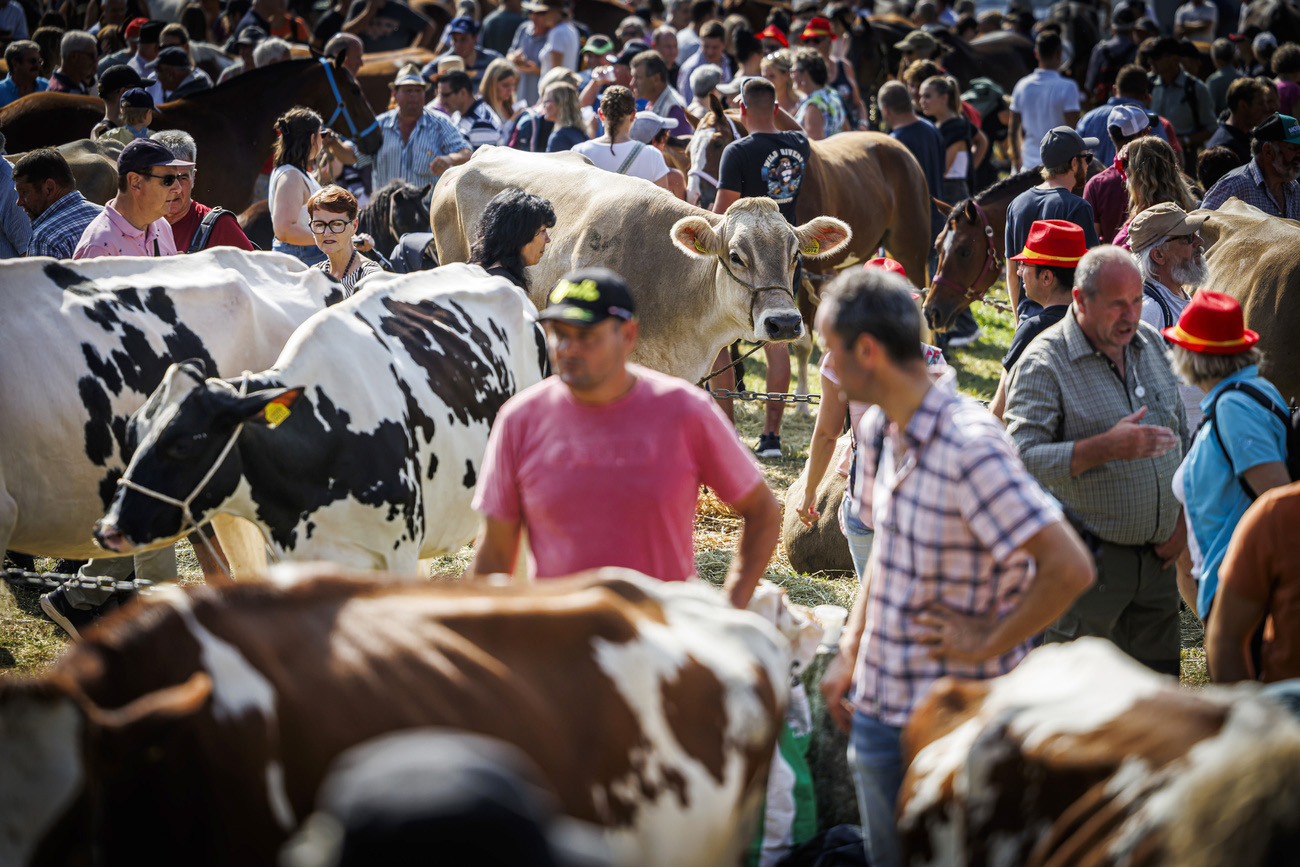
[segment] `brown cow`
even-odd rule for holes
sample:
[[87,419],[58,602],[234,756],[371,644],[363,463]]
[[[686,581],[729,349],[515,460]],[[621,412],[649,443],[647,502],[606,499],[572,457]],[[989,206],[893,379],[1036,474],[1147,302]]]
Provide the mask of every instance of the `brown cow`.
[[439,725],[494,737],[520,748],[538,766],[565,814],[600,827],[615,865],[736,864],[748,841],[789,688],[790,644],[759,616],[731,609],[713,589],[699,584],[664,584],[624,570],[607,570],[568,581],[509,587],[408,583],[327,573],[291,584],[167,590],[107,618],[37,681],[0,681],[0,864],[273,865],[278,848],[310,811],[330,761],[348,748],[391,731]]
[[1258,346],[1265,355],[1261,373],[1273,383],[1289,403],[1300,401],[1300,356],[1295,347],[1296,334],[1300,334],[1300,273],[1300,223],[1271,216],[1232,197],[1216,210],[1199,210],[1194,213],[1211,216],[1200,230],[1206,242],[1205,257],[1209,265],[1209,278],[1201,288],[1225,293],[1237,299],[1242,306],[1247,326],[1261,334]]
[[1260,696],[1255,686],[1185,690],[1175,679],[1153,673],[1101,638],[1084,638],[1070,644],[1045,646],[1031,653],[1012,673],[987,681],[940,680],[917,708],[904,731],[904,757],[910,762],[897,809],[905,864],[1162,865],[1189,867],[1293,863],[1300,841],[1300,725],[1281,705]]

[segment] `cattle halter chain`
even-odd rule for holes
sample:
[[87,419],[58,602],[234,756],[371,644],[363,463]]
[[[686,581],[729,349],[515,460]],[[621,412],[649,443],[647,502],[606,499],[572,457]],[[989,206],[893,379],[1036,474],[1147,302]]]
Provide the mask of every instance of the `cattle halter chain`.
[[[970,287],[964,287],[953,280],[936,274],[932,282],[934,286],[948,285],[960,292],[963,298],[969,302],[979,300],[991,288],[1004,264],[994,241],[994,230],[986,213],[979,203],[972,199],[971,203],[981,223],[987,244],[987,255],[982,269]],[[989,278],[986,285],[980,288],[986,277]]]
[[[192,503],[202,492],[222,465],[237,441],[246,423],[241,421],[234,429],[215,461],[188,496],[182,500],[159,492],[135,482],[129,477],[129,470],[117,481],[117,485],[134,491],[180,509],[182,521],[180,533],[184,534],[199,529],[199,524],[192,512]],[[233,579],[222,558],[218,556],[207,534],[200,532],[200,536],[209,553],[221,568],[227,579]],[[247,396],[248,379],[250,372],[246,370],[242,372],[239,393],[240,398]]]
[[334,111],[323,125],[329,128],[341,114],[352,135],[353,139],[360,139],[378,127],[378,122],[377,118],[365,129],[359,132],[343,100],[335,79],[334,70],[328,58],[320,57],[319,62],[323,65],[336,105]]

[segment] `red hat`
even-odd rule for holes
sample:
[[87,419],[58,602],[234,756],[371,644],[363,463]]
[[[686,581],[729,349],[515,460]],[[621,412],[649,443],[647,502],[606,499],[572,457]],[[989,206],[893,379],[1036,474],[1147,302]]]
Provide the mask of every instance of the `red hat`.
[[759,39],[769,38],[777,41],[784,47],[788,48],[789,44],[785,33],[774,25],[769,25],[757,35]]
[[1030,264],[1074,268],[1088,249],[1083,229],[1075,223],[1062,220],[1039,220],[1033,222],[1023,252],[1010,258],[1015,261],[1022,261]]
[[887,257],[878,257],[869,260],[863,264],[864,271],[866,269],[876,268],[896,273],[905,278],[907,277],[904,267],[897,261]]
[[141,28],[144,24],[148,23],[149,19],[144,17],[139,17],[132,20],[127,24],[125,32],[125,37],[127,41],[135,40],[139,38]]
[[801,39],[806,40],[817,37],[827,36],[834,40],[836,37],[827,18],[819,17],[815,17],[810,20],[801,34]]
[[1242,308],[1237,300],[1223,293],[1202,290],[1197,292],[1180,316],[1176,325],[1162,329],[1162,334],[1171,342],[1192,352],[1220,355],[1244,352],[1259,340],[1258,332],[1245,328]]

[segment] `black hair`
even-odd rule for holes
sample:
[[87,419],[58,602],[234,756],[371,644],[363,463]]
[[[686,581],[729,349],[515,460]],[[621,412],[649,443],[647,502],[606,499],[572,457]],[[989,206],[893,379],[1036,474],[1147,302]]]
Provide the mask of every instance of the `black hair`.
[[13,165],[13,178],[36,186],[47,180],[54,180],[60,188],[75,188],[75,181],[66,158],[57,150],[52,148],[41,148],[26,153]]
[[439,82],[445,82],[449,87],[451,93],[457,93],[463,90],[472,91],[472,83],[467,73],[461,70],[452,70],[439,76]]
[[309,169],[312,136],[320,131],[322,120],[319,114],[308,108],[299,106],[291,109],[276,120],[275,127],[277,134],[273,155],[273,167],[290,164],[306,173]]
[[1041,60],[1059,57],[1062,50],[1062,40],[1059,33],[1051,30],[1047,30],[1039,34],[1035,41],[1035,52]]
[[900,364],[924,360],[921,345],[921,318],[919,309],[911,294],[913,287],[900,275],[880,269],[852,269],[837,277],[824,292],[822,304],[831,303],[830,325],[846,347],[852,347],[862,334],[868,334],[881,344],[891,361]]
[[1145,69],[1136,64],[1128,64],[1121,68],[1115,82],[1118,93],[1122,96],[1132,98],[1141,99],[1150,94],[1150,80]]
[[1204,150],[1197,159],[1196,170],[1197,179],[1204,190],[1208,191],[1224,175],[1242,164],[1240,158],[1232,149],[1225,146],[1217,146]]
[[512,187],[499,193],[488,203],[481,217],[476,237],[471,248],[469,262],[487,267],[498,262],[524,286],[528,285],[524,264],[521,256],[522,248],[534,238],[540,229],[554,227],[556,220],[551,202],[541,197]]
[[1056,282],[1060,285],[1063,290],[1068,291],[1073,289],[1075,278],[1076,268],[1068,268],[1060,266],[1054,266],[1030,263],[1039,271],[1045,270],[1050,272],[1055,276]]
[[690,17],[693,23],[698,25],[713,16],[717,14],[718,6],[717,0],[694,0],[690,8]]

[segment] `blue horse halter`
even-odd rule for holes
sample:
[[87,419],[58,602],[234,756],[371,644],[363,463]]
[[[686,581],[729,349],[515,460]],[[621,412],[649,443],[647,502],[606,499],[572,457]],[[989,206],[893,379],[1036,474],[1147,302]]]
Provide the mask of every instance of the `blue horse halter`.
[[365,130],[358,132],[356,125],[344,103],[335,79],[334,72],[329,60],[323,57],[318,60],[324,67],[327,79],[336,102],[336,107],[333,113],[325,123],[327,127],[332,126],[341,113],[354,139],[359,139],[367,135],[378,127],[377,117]]

